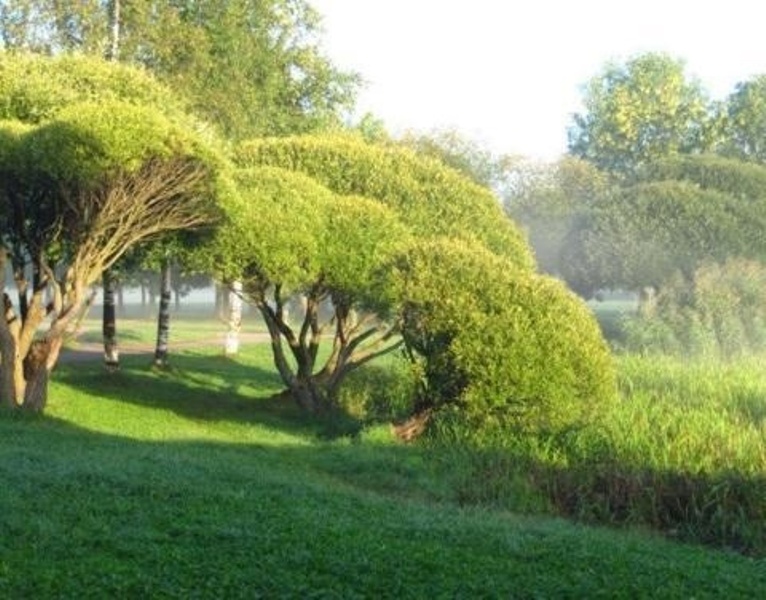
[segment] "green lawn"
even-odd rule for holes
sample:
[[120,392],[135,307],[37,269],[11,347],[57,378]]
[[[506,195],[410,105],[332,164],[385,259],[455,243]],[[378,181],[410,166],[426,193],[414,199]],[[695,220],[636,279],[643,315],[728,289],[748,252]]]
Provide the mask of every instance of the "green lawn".
[[265,346],[253,346],[235,361],[221,357],[218,350],[176,353],[170,373],[149,370],[149,357],[126,357],[121,372],[108,376],[97,363],[65,365],[55,373],[48,413],[42,418],[0,417],[0,596],[4,598],[277,598],[512,598],[756,598],[766,596],[766,560],[670,542],[652,534],[585,527],[562,520],[520,516],[461,503],[451,491],[447,467],[433,448],[397,444],[385,426],[371,426],[354,435],[336,436],[345,426],[329,419],[311,423],[269,396],[281,387],[269,367]]

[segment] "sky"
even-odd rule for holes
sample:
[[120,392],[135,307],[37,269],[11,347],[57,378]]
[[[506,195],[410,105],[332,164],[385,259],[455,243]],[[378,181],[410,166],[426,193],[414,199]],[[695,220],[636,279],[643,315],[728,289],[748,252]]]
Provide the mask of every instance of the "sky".
[[434,129],[455,129],[498,154],[514,154],[551,161],[566,151],[567,131],[574,113],[581,111],[582,86],[611,60],[623,61],[642,52],[661,51],[683,60],[689,77],[697,78],[713,98],[724,99],[737,83],[766,72],[766,36],[763,32],[766,4],[758,0],[308,0],[323,17],[323,48],[337,67],[358,72],[366,82],[358,100],[358,117],[368,112],[383,120],[388,130],[397,135],[409,129],[425,133]]

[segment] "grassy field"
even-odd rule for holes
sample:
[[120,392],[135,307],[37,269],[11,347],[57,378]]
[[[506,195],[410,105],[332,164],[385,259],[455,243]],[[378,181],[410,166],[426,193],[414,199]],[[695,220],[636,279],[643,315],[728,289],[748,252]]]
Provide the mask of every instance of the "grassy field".
[[[269,365],[266,347],[253,345],[234,361],[220,356],[220,349],[176,352],[170,372],[149,370],[149,356],[125,356],[122,371],[108,375],[95,363],[63,365],[56,373],[45,418],[0,417],[0,598],[124,597],[181,598],[454,598],[458,597],[543,598],[754,598],[766,595],[766,561],[737,554],[669,541],[649,532],[588,527],[563,520],[514,514],[485,492],[495,484],[480,470],[473,474],[465,460],[434,445],[402,445],[393,438],[387,426],[370,424],[363,428],[336,418],[307,422],[290,407],[269,398],[281,388]],[[522,501],[510,498],[509,508]]]

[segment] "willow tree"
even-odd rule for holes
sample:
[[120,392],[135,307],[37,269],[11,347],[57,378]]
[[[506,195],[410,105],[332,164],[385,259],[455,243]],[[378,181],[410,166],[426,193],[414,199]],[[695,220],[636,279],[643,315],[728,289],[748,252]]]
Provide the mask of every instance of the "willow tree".
[[[382,266],[407,233],[392,210],[373,200],[357,197],[340,197],[306,175],[272,167],[253,167],[237,173],[238,195],[226,205],[227,218],[217,232],[214,242],[204,251],[219,279],[241,282],[243,295],[260,311],[269,331],[275,365],[290,395],[305,409],[312,412],[328,408],[345,376],[363,364],[396,348],[399,343],[393,323],[385,320]],[[303,313],[293,326],[284,309],[289,299],[296,296],[303,298]],[[332,335],[332,349],[323,359],[319,360],[319,347],[328,332]],[[260,227],[264,220],[280,226]]]
[[[3,294],[4,318],[0,320],[2,347],[0,400],[4,406],[42,410],[46,404],[48,376],[56,363],[65,336],[84,309],[91,285],[133,246],[175,230],[200,226],[213,219],[213,200],[220,186],[222,165],[203,140],[149,108],[116,101],[73,104],[38,125],[24,128],[14,123],[4,125],[0,188],[0,225],[0,268],[10,263],[16,276],[18,300],[14,306],[8,294]],[[24,275],[31,271],[31,282]]]

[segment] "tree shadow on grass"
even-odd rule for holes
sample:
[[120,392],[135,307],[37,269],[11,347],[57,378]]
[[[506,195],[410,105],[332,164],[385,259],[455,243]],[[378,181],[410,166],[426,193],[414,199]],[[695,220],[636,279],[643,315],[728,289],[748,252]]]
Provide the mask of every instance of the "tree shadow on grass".
[[181,416],[197,420],[224,421],[239,423],[258,423],[296,430],[316,429],[317,421],[302,414],[294,403],[279,394],[284,387],[277,373],[256,364],[246,358],[231,358],[212,351],[197,350],[178,353],[171,358],[171,366],[166,369],[153,367],[151,354],[136,354],[122,357],[120,370],[108,373],[99,361],[66,362],[58,367],[54,375],[54,380],[93,396],[136,405],[169,410]]

